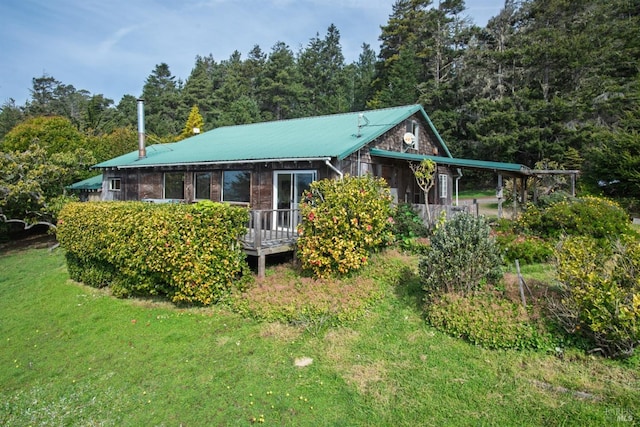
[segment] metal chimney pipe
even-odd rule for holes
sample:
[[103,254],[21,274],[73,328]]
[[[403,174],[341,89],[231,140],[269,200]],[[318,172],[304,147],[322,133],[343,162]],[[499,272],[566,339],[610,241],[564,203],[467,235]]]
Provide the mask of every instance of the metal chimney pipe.
[[139,159],[146,158],[145,133],[144,114],[144,99],[137,99],[137,112],[138,134],[138,145]]

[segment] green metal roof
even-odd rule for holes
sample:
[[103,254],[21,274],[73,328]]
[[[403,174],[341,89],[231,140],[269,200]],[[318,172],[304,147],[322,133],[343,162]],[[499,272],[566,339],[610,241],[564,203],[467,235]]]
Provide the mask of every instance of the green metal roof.
[[103,179],[102,173],[93,177],[74,183],[66,187],[67,189],[74,190],[86,190],[93,191],[100,190],[102,186],[102,177]]
[[449,151],[421,105],[406,106],[359,112],[223,127],[212,130],[176,143],[151,145],[146,148],[147,157],[138,159],[138,150],[101,163],[93,167],[100,168],[129,168],[176,165],[247,162],[274,160],[289,160],[337,158],[342,159],[374,140],[417,112],[421,113],[445,151],[450,156]]
[[508,174],[517,175],[530,175],[532,171],[526,166],[519,164],[499,162],[464,159],[449,157],[445,157],[396,152],[372,148],[369,153],[374,156],[397,159],[412,161],[420,161],[424,159],[429,159],[439,164],[443,164],[456,167],[496,171],[504,172]]

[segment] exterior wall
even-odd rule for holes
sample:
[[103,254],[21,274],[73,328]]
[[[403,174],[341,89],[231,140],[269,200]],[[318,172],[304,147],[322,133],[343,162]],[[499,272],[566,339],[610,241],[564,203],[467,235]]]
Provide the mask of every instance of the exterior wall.
[[[210,199],[214,201],[222,201],[222,188],[223,172],[230,170],[247,170],[251,172],[250,202],[249,206],[253,209],[267,210],[273,208],[274,186],[273,177],[275,171],[315,170],[318,179],[332,177],[336,174],[323,162],[299,161],[301,162],[279,162],[224,165],[214,165],[207,167],[189,168],[179,169],[175,168],[131,170],[127,169],[103,171],[102,200],[112,201],[123,200],[161,200],[164,196],[164,173],[169,172],[173,173],[180,172],[184,173],[184,201],[188,203],[194,202],[195,189],[194,176],[196,172],[211,172],[210,189]],[[111,179],[120,178],[121,186],[120,190],[110,190],[109,186]],[[243,205],[246,203],[237,203]]]
[[[441,155],[445,154],[439,142],[431,130],[427,122],[423,120],[422,115],[416,114],[370,144],[342,161],[341,166],[343,173],[348,173],[354,176],[360,176],[366,174],[384,178],[391,188],[392,194],[396,202],[415,203],[425,203],[424,194],[417,184],[407,161],[375,157],[370,155],[369,148],[376,148],[391,151],[428,155]],[[439,165],[436,174],[436,182],[429,194],[428,204],[437,204],[448,205],[452,204],[453,172],[449,167]],[[413,146],[405,144],[403,138],[406,132],[413,130],[417,140]],[[447,192],[442,196],[439,185],[439,178],[441,174],[447,176]]]

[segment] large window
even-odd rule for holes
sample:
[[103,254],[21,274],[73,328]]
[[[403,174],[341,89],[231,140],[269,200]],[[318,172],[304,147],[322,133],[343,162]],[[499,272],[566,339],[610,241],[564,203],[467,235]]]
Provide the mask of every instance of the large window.
[[211,193],[211,172],[198,172],[194,174],[194,199],[199,200],[210,199]]
[[173,172],[169,173],[164,173],[164,199],[184,199],[184,172]]
[[251,195],[251,171],[239,171],[223,171],[223,183],[222,200],[227,202],[250,203]]

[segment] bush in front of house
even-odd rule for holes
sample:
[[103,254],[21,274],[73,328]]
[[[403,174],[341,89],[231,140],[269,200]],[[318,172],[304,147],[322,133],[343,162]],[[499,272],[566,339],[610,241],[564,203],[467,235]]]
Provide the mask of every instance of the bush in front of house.
[[531,204],[518,220],[518,226],[525,231],[543,237],[558,238],[563,235],[576,235],[589,236],[604,241],[630,232],[630,223],[628,215],[620,205],[613,201],[599,197],[587,196],[582,198],[570,199],[565,199],[544,207],[537,207]]
[[484,218],[465,213],[459,213],[436,229],[432,235],[430,248],[425,256],[420,259],[419,270],[424,289],[428,297],[447,292],[458,292],[464,294],[468,294],[479,289],[484,285],[491,285],[497,283],[502,277],[502,262],[499,249],[490,233],[490,228]]
[[516,259],[522,264],[546,263],[552,258],[554,245],[550,242],[540,237],[524,234],[516,234],[512,232],[497,232],[495,238],[498,245],[502,251],[503,258],[506,263],[514,263]]
[[367,264],[370,254],[391,242],[393,237],[390,225],[391,211],[391,197],[389,187],[383,179],[369,176],[359,177],[346,176],[340,180],[332,180],[326,179],[314,182],[310,185],[310,189],[304,194],[304,201],[300,204],[301,222],[298,227],[299,237],[297,244],[297,254],[303,271],[319,278],[348,273]]
[[620,357],[630,357],[640,342],[640,239],[626,236],[617,241],[611,241],[605,246],[592,237],[582,236],[569,236],[561,241],[556,251],[557,278],[561,285],[562,296],[551,301],[551,312],[560,325],[569,333],[586,339],[597,349],[607,356]]
[[426,239],[429,234],[429,229],[420,215],[411,204],[401,203],[394,208],[392,214],[393,220],[393,224],[392,228],[396,244],[403,250],[412,253],[423,253],[426,248]]
[[245,233],[248,214],[246,209],[210,202],[201,202],[195,205],[167,204],[160,205],[137,202],[100,202],[96,203],[72,203],[65,206],[60,213],[56,237],[65,250],[69,272],[72,279],[94,286],[110,286],[115,295],[123,297],[131,295],[165,295],[173,301],[209,305],[227,296],[234,287],[242,286],[246,277],[247,264],[238,237]]

